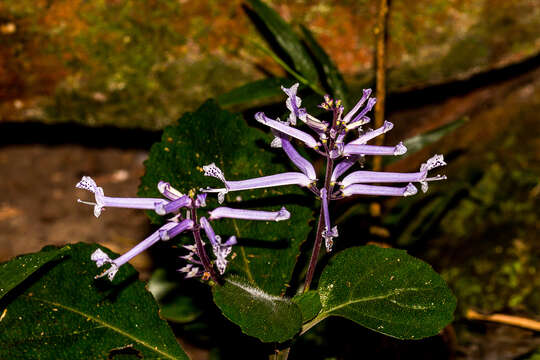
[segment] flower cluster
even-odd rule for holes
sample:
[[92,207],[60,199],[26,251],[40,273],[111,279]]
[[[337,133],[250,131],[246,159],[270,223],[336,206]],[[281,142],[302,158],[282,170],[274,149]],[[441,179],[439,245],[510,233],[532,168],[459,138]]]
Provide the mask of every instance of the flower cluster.
[[[159,241],[167,241],[184,232],[192,232],[195,240],[194,244],[183,246],[190,252],[186,255],[181,257],[189,263],[178,271],[185,273],[186,278],[195,277],[212,278],[217,280],[213,267],[214,264],[220,274],[224,273],[228,263],[227,259],[237,241],[235,235],[223,242],[220,236],[215,234],[210,222],[222,218],[230,218],[247,220],[278,221],[289,219],[290,214],[284,207],[275,212],[237,209],[226,207],[219,207],[209,212],[208,219],[204,217],[197,218],[197,209],[206,206],[207,193],[199,194],[191,193],[187,195],[183,194],[166,182],[160,181],[157,186],[159,191],[165,199],[159,198],[122,198],[105,196],[102,188],[98,186],[92,178],[84,176],[75,187],[89,191],[95,194],[95,202],[78,201],[85,204],[94,206],[94,216],[99,217],[103,210],[108,207],[130,208],[152,210],[159,215],[171,215],[168,221],[156,231],[126,253],[113,260],[101,249],[97,249],[91,256],[91,260],[95,262],[98,267],[108,264],[109,268],[96,277],[108,276],[111,281],[120,267],[137,255]],[[206,253],[205,244],[200,235],[200,229],[203,229],[210,242],[215,261],[211,262]]]
[[[370,120],[367,115],[376,103],[376,99],[371,97],[371,89],[363,90],[363,96],[358,102],[346,115],[342,116],[344,109],[339,100],[335,101],[328,96],[324,96],[324,102],[319,106],[323,109],[332,112],[332,121],[321,120],[309,114],[301,105],[301,99],[297,95],[298,83],[289,88],[281,87],[287,96],[286,105],[289,113],[288,120],[272,119],[260,112],[254,116],[257,121],[271,128],[275,137],[271,144],[272,147],[280,147],[300,171],[283,173],[238,181],[227,180],[221,170],[212,164],[203,167],[205,175],[217,178],[223,182],[224,188],[213,189],[209,188],[201,191],[217,193],[220,204],[228,192],[288,185],[297,185],[308,188],[321,199],[321,232],[316,235],[324,238],[327,251],[331,251],[334,238],[338,236],[338,229],[330,223],[329,201],[354,195],[409,196],[417,193],[417,188],[411,183],[416,182],[420,184],[423,191],[427,191],[429,181],[446,179],[445,176],[428,177],[428,171],[440,166],[446,165],[442,155],[435,155],[422,165],[417,173],[398,173],[360,170],[352,172],[341,178],[353,165],[363,160],[365,155],[402,155],[408,150],[401,142],[394,146],[382,146],[368,145],[367,142],[392,129],[394,125],[387,121],[378,129],[362,129]],[[317,175],[313,165],[298,153],[291,142],[293,138],[328,159],[323,185],[319,187]],[[298,119],[315,133],[315,137],[310,134],[295,127]],[[402,187],[375,185],[385,183],[405,183]],[[358,132],[354,139],[345,143],[347,135],[351,132]]]

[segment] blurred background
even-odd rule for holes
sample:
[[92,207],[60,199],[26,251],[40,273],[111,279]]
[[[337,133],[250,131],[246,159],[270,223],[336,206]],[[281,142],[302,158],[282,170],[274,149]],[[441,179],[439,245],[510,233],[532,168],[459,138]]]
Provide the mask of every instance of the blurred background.
[[[474,320],[471,310],[487,315],[499,313],[540,321],[540,246],[539,237],[540,153],[540,0],[390,0],[386,21],[378,22],[380,1],[276,1],[266,2],[306,40],[311,35],[332,60],[347,84],[347,100],[360,98],[363,88],[376,86],[376,41],[383,32],[385,64],[386,116],[395,126],[385,139],[390,145],[408,138],[411,156],[384,166],[390,171],[413,171],[433,153],[443,153],[449,165],[444,171],[450,180],[433,184],[428,194],[411,199],[375,202],[371,199],[339,205],[340,239],[362,239],[362,243],[343,240],[346,246],[376,242],[402,248],[430,263],[447,280],[458,298],[456,320],[441,336],[413,343],[388,339],[338,319],[330,320],[326,330],[317,328],[304,341],[305,352],[315,344],[319,350],[313,358],[324,358],[327,352],[338,358],[356,358],[359,337],[372,346],[361,354],[389,358],[540,359],[538,329]],[[253,109],[283,107],[279,78],[295,79],[279,61],[282,57],[268,32],[252,9],[242,1],[136,0],[5,0],[0,3],[0,261],[53,244],[60,245],[72,242],[98,242],[119,253],[127,250],[152,231],[144,212],[111,209],[97,221],[89,209],[75,202],[82,194],[73,187],[82,175],[90,175],[111,194],[134,196],[144,171],[143,162],[152,143],[160,140],[160,130],[176,121],[185,111],[192,111],[209,98],[217,98],[222,107],[243,113],[251,125]],[[212,353],[212,339],[198,339],[185,329],[198,329],[196,318],[174,327],[193,358],[208,359]],[[269,93],[249,99],[235,96],[234,88],[256,81],[275,85]],[[156,266],[149,254],[143,254],[131,262],[147,280]],[[337,328],[350,336],[327,335]]]

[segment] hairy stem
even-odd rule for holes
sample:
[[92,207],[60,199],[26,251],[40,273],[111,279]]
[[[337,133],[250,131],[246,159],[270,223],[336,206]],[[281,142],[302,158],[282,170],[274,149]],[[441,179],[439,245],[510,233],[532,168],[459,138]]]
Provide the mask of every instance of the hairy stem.
[[197,214],[194,206],[191,210],[191,216],[194,223],[193,233],[195,240],[197,250],[197,254],[203,265],[205,272],[209,274],[212,280],[221,285],[221,279],[217,276],[211,263],[207,255],[201,238],[200,231],[200,224],[198,223]]

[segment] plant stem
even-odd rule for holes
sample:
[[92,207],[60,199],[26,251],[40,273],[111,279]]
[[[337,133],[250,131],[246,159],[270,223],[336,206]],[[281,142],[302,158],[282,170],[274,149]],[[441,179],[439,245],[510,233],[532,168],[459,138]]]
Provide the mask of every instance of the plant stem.
[[270,360],[287,360],[290,351],[290,347],[288,347],[288,348],[280,350],[276,349],[275,353],[271,354],[269,357]]
[[197,218],[196,208],[192,206],[191,211],[191,217],[194,222],[193,234],[194,236],[197,250],[197,254],[203,265],[205,272],[208,273],[213,281],[221,285],[221,279],[217,276],[211,263],[207,255],[201,238],[200,231],[200,225]]

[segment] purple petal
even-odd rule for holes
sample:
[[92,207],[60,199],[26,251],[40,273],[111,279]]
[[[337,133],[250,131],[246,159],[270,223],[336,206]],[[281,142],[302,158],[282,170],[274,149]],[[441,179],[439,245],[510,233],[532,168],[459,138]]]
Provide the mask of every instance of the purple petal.
[[389,121],[385,121],[382,127],[379,128],[374,130],[369,131],[362,135],[361,135],[356,139],[350,142],[349,145],[356,144],[365,144],[370,140],[389,131],[393,128],[393,124]]
[[325,240],[325,246],[328,252],[332,251],[333,242],[333,238],[338,236],[337,228],[335,225],[332,229],[331,225],[328,204],[327,190],[324,187],[320,192],[321,200],[322,204],[325,227],[322,234]]
[[158,190],[163,196],[164,196],[171,200],[176,200],[185,195],[182,194],[182,193],[170,185],[170,183],[163,181],[159,181],[158,186],[157,184]]
[[331,183],[335,183],[337,179],[351,167],[356,163],[360,157],[359,155],[353,155],[355,156],[350,156],[336,165],[333,171],[331,178]]
[[288,88],[281,86],[281,89],[287,94],[288,98],[286,101],[286,107],[289,109],[290,113],[288,121],[293,125],[296,125],[296,119],[297,117],[304,121],[306,116],[305,109],[300,109],[301,101],[300,97],[296,96],[299,85],[300,84],[297,83]]
[[185,195],[180,198],[176,200],[169,202],[170,203],[160,204],[156,209],[156,213],[159,215],[163,215],[174,212],[178,211],[180,208],[190,206],[192,203],[192,199],[187,195]]
[[281,141],[281,145],[283,149],[291,161],[311,180],[314,181],[317,179],[315,170],[312,164],[306,159],[301,156],[292,145],[287,136],[281,134],[280,137]]
[[359,183],[389,183],[418,182],[424,179],[426,175],[426,172],[403,173],[387,172],[365,171],[355,171],[346,176],[340,183],[341,186],[346,187],[352,184]]
[[388,196],[409,196],[413,195],[417,193],[417,189],[413,184],[409,183],[406,187],[397,187],[379,186],[359,184],[354,184],[347,187],[342,190],[342,194],[345,196],[358,195],[365,195]]
[[155,210],[157,213],[161,207],[166,205],[168,201],[158,198],[128,198],[110,197],[104,196],[103,189],[97,186],[94,180],[89,177],[84,176],[76,186],[76,187],[90,191],[94,193],[96,202],[95,203],[83,201],[78,198],[78,202],[90,205],[94,205],[94,215],[98,218],[104,207],[110,207],[129,208],[140,209]]
[[211,225],[208,220],[204,217],[201,217],[199,220],[201,226],[205,232],[207,237],[212,245],[213,246],[219,242],[216,239],[216,235]]
[[354,119],[350,121],[347,125],[347,129],[352,128],[360,126],[361,125],[355,125],[355,123],[359,122],[366,123],[365,116],[368,112],[372,110],[373,106],[377,103],[375,98],[370,98],[365,108],[358,113],[354,118]]
[[316,148],[320,145],[312,136],[302,131],[295,128],[289,126],[279,121],[274,120],[267,117],[262,112],[258,112],[260,113],[255,114],[255,119],[260,122],[274,129],[297,139],[303,142],[308,146],[312,148]]
[[226,207],[219,207],[210,212],[210,220],[220,219],[221,218],[229,218],[249,220],[272,221],[279,221],[286,220],[290,218],[290,213],[283,206],[278,212],[263,211],[253,210],[237,209]]
[[91,255],[91,259],[96,262],[96,266],[100,267],[106,263],[110,263],[111,267],[96,277],[97,278],[107,275],[110,281],[112,281],[120,266],[124,264],[140,253],[146,250],[158,241],[162,239],[163,233],[177,226],[177,223],[168,222],[163,226],[123,255],[111,261],[108,256],[104,257],[102,251],[98,249]]
[[346,124],[350,121],[357,111],[363,106],[364,102],[368,99],[371,94],[372,90],[370,89],[364,89],[362,98],[358,101],[356,105],[345,116],[342,121]]
[[389,146],[360,145],[358,144],[349,144],[345,145],[343,152],[344,155],[400,155],[404,154],[407,150],[401,141],[399,144],[393,147]]

